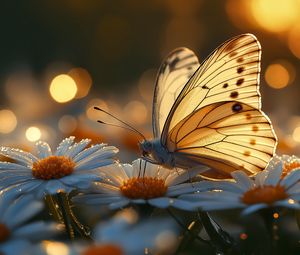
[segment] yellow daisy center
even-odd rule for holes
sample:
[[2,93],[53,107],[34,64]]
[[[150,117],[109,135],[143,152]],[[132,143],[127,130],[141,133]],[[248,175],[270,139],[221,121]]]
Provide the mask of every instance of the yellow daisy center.
[[49,156],[49,157],[42,159],[37,162],[34,162],[32,168],[32,175],[36,178],[45,180],[54,179],[58,179],[71,174],[74,170],[75,164],[72,160],[64,156]]
[[286,162],[284,164],[283,169],[281,177],[281,179],[285,177],[288,173],[297,168],[300,168],[300,162],[296,161],[292,161],[294,162],[288,162],[290,163]]
[[270,205],[277,201],[283,200],[287,198],[288,198],[288,194],[286,193],[285,188],[279,185],[275,186],[267,185],[263,186],[259,186],[249,190],[243,194],[242,198],[241,198],[243,203],[247,204],[252,205],[252,204],[265,203]]
[[131,199],[149,199],[164,196],[167,191],[167,187],[164,180],[154,177],[135,177],[123,182],[123,184],[120,188],[120,190],[124,196],[125,196]]
[[2,243],[6,241],[8,238],[9,240],[10,235],[10,231],[5,224],[0,223],[0,243]]
[[92,246],[86,249],[82,254],[83,255],[122,255],[124,254],[120,247],[117,246],[112,244],[107,244],[105,245],[98,245]]

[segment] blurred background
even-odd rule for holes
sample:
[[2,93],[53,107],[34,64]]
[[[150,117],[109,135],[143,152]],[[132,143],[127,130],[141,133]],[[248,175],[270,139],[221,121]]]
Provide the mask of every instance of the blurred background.
[[121,148],[121,158],[128,159],[137,149],[138,136],[120,129],[114,128],[99,124],[95,120],[113,121],[92,107],[99,106],[133,125],[147,136],[151,136],[152,129],[151,125],[152,97],[156,73],[164,56],[176,47],[183,46],[188,47],[195,51],[201,61],[220,44],[231,37],[243,33],[254,33],[261,43],[263,51],[262,60],[261,87],[263,110],[270,116],[279,138],[278,153],[300,154],[300,78],[298,72],[300,65],[300,0],[228,0],[224,1],[212,0],[154,0],[150,1],[132,0],[123,1],[119,0],[83,0],[39,1],[29,0],[27,1],[6,1],[1,3],[0,28],[1,37],[0,44],[0,140],[2,145],[16,146],[30,150],[35,141],[42,139],[54,145],[62,138],[72,134],[79,138],[90,137],[95,142],[108,142]]

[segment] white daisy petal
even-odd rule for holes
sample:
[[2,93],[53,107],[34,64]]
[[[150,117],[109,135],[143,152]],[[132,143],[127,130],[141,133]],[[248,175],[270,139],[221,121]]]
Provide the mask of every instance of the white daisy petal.
[[133,166],[129,164],[122,164],[122,167],[124,171],[125,171],[128,178],[132,178],[134,176],[133,173]]
[[22,255],[27,255],[31,254],[29,252],[32,245],[29,241],[25,240],[14,239],[1,244],[0,245],[0,249],[2,254],[9,255],[17,255],[15,254]]
[[113,194],[120,193],[120,190],[118,186],[113,185],[101,182],[97,182],[93,183],[90,190],[92,191],[90,192],[100,193]]
[[261,171],[263,172],[259,172],[255,177],[255,180],[254,181],[256,186],[263,186],[265,182],[265,180],[269,172],[267,171]]
[[[6,211],[4,215],[2,220],[10,227],[8,228],[15,228],[15,227],[29,219],[37,213],[41,211],[43,208],[43,203],[42,203],[38,201],[34,201],[32,196],[24,196],[15,201]],[[21,210],[22,208],[21,213],[20,212],[20,208]]]
[[21,170],[30,171],[32,170],[27,167],[29,166],[20,165],[15,163],[5,162],[0,162],[0,171],[3,170],[10,170],[12,171],[17,170]]
[[[170,175],[166,178],[166,184],[169,186],[171,186],[179,184],[192,179],[194,177],[205,170],[207,170],[207,167],[202,167],[202,166],[196,169],[183,171],[181,172],[183,173]],[[175,170],[170,170],[173,171]]]
[[10,148],[8,147],[0,147],[0,154],[1,154],[8,157],[13,159],[19,163],[25,166],[31,166],[33,162],[37,161],[39,159],[32,155],[31,153],[22,151],[22,150]]
[[130,203],[130,200],[127,199],[123,199],[117,202],[114,202],[109,204],[109,207],[111,210],[120,209],[126,206]]
[[286,187],[287,188],[288,188],[296,183],[300,181],[300,169],[296,169],[294,170],[288,174],[287,174],[283,180],[281,180],[281,185]]
[[169,198],[165,197],[161,197],[163,198],[159,198],[149,199],[148,202],[149,204],[159,208],[163,208],[174,207],[179,209],[191,211],[196,209],[192,202],[191,204],[190,202],[178,199]]
[[67,156],[71,158],[73,158],[77,155],[89,144],[91,140],[89,139],[84,139],[79,142],[80,143],[75,143],[75,144],[71,146],[65,154]]
[[200,182],[190,183],[186,183],[178,184],[174,186],[169,187],[167,192],[168,196],[174,197],[172,196],[182,195],[187,193],[200,192],[206,191],[214,189],[214,185],[211,185],[211,183],[206,181],[202,181]]
[[72,137],[66,138],[61,142],[57,148],[56,152],[55,153],[56,156],[61,156],[65,154],[69,148],[74,142],[75,138],[74,136],[70,136]]
[[280,180],[280,179],[282,172],[283,166],[282,162],[281,162],[277,164],[275,168],[269,171],[264,183],[265,185],[269,185],[276,186]]
[[300,201],[300,193],[293,193],[295,194],[290,194],[289,196],[292,200],[299,201]]
[[232,176],[236,181],[239,185],[244,191],[252,188],[254,184],[252,180],[242,171],[236,171],[230,174],[232,175]]
[[91,205],[97,205],[108,204],[118,202],[124,200],[122,199],[124,198],[119,195],[115,195],[93,194],[89,194],[87,195],[83,195],[72,198],[72,201],[76,203],[83,203]]
[[97,145],[93,145],[90,147],[85,149],[76,155],[73,159],[73,160],[75,163],[79,163],[82,160],[88,158],[93,155],[95,155],[93,154],[98,152],[96,151],[101,151],[101,149],[107,144],[95,144]]
[[277,206],[288,208],[293,209],[299,210],[300,209],[300,205],[299,203],[295,201],[292,203],[291,204],[291,200],[288,199],[288,200],[277,201],[275,204]]
[[63,192],[67,192],[66,190],[68,189],[63,183],[55,179],[51,180],[50,180],[46,182],[45,183],[45,191],[46,189],[47,193],[52,194],[56,194],[61,191]]
[[48,157],[52,155],[52,152],[50,147],[48,143],[40,141],[36,143],[37,153],[39,158],[42,159]]
[[[300,194],[300,182],[296,183],[298,184],[293,185],[293,186],[288,188],[288,193],[291,194]],[[284,184],[283,186],[285,186]]]
[[13,232],[13,237],[25,239],[27,239],[31,241],[36,241],[41,240],[45,238],[49,238],[50,237],[58,232],[57,225],[58,224],[50,223],[46,223],[43,221],[37,221],[18,228]]
[[202,201],[204,202],[200,202],[194,203],[194,206],[199,209],[206,211],[214,211],[230,209],[236,209],[243,208],[246,206],[241,203],[237,202],[231,202],[225,201],[227,202],[221,201]]
[[267,206],[269,205],[262,203],[257,204],[251,205],[246,208],[242,211],[242,215],[247,215],[262,209],[265,208],[269,207]]

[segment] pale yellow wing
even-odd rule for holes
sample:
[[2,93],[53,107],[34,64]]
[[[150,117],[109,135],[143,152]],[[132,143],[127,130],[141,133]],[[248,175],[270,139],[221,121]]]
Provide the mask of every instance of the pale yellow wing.
[[166,140],[170,131],[183,119],[209,104],[226,101],[238,101],[249,105],[256,109],[261,109],[261,104],[260,95],[258,89],[260,68],[261,48],[259,43],[255,36],[250,34],[243,34],[227,41],[217,48],[201,65],[187,83],[177,98],[167,118],[162,134],[162,144],[166,144]]
[[224,175],[236,170],[243,170],[248,174],[254,174],[264,169],[273,155],[276,145],[276,137],[269,119],[264,113],[252,106],[239,102],[232,101],[228,102],[219,102],[208,105],[194,112],[179,122],[169,133],[167,141],[167,149],[175,154],[175,159],[187,165],[196,163],[205,164],[216,170]]
[[164,124],[169,113],[176,99],[180,93],[184,86],[200,65],[197,57],[194,52],[186,48],[177,48],[169,54],[163,62],[158,72],[155,89],[153,101],[153,114],[152,118],[153,124],[153,132],[155,137],[160,137]]

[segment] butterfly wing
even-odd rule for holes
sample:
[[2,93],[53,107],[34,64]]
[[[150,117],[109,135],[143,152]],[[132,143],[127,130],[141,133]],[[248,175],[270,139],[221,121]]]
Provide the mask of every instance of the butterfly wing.
[[208,105],[200,109],[181,120],[169,133],[167,145],[168,149],[174,153],[176,159],[184,165],[188,165],[191,163],[205,164],[225,175],[237,170],[242,170],[251,175],[256,173],[264,169],[273,155],[276,144],[276,138],[272,126],[268,117],[259,110],[247,104],[232,101],[230,102],[219,102]]
[[161,137],[161,142],[170,152],[174,152],[176,160],[182,166],[188,166],[194,163],[207,165],[225,174],[241,168],[250,175],[263,170],[274,153],[276,145],[276,138],[270,120],[261,110],[261,100],[259,90],[259,82],[261,47],[256,37],[250,34],[243,34],[229,40],[216,49],[199,67],[184,87],[176,99],[166,120]]
[[162,144],[166,144],[166,139],[170,130],[183,119],[192,113],[205,106],[216,102],[227,101],[237,101],[248,104],[257,109],[261,109],[261,102],[258,84],[259,84],[260,63],[261,55],[261,47],[255,36],[250,34],[243,34],[227,41],[217,48],[200,66],[184,87],[174,103],[165,123],[162,134]]
[[167,56],[160,67],[157,77],[155,90],[154,94],[153,105],[153,117],[152,115],[154,137],[158,138],[161,134],[162,130],[167,117],[176,99],[180,93],[184,86],[200,65],[197,56],[190,50],[186,48],[177,48]]

